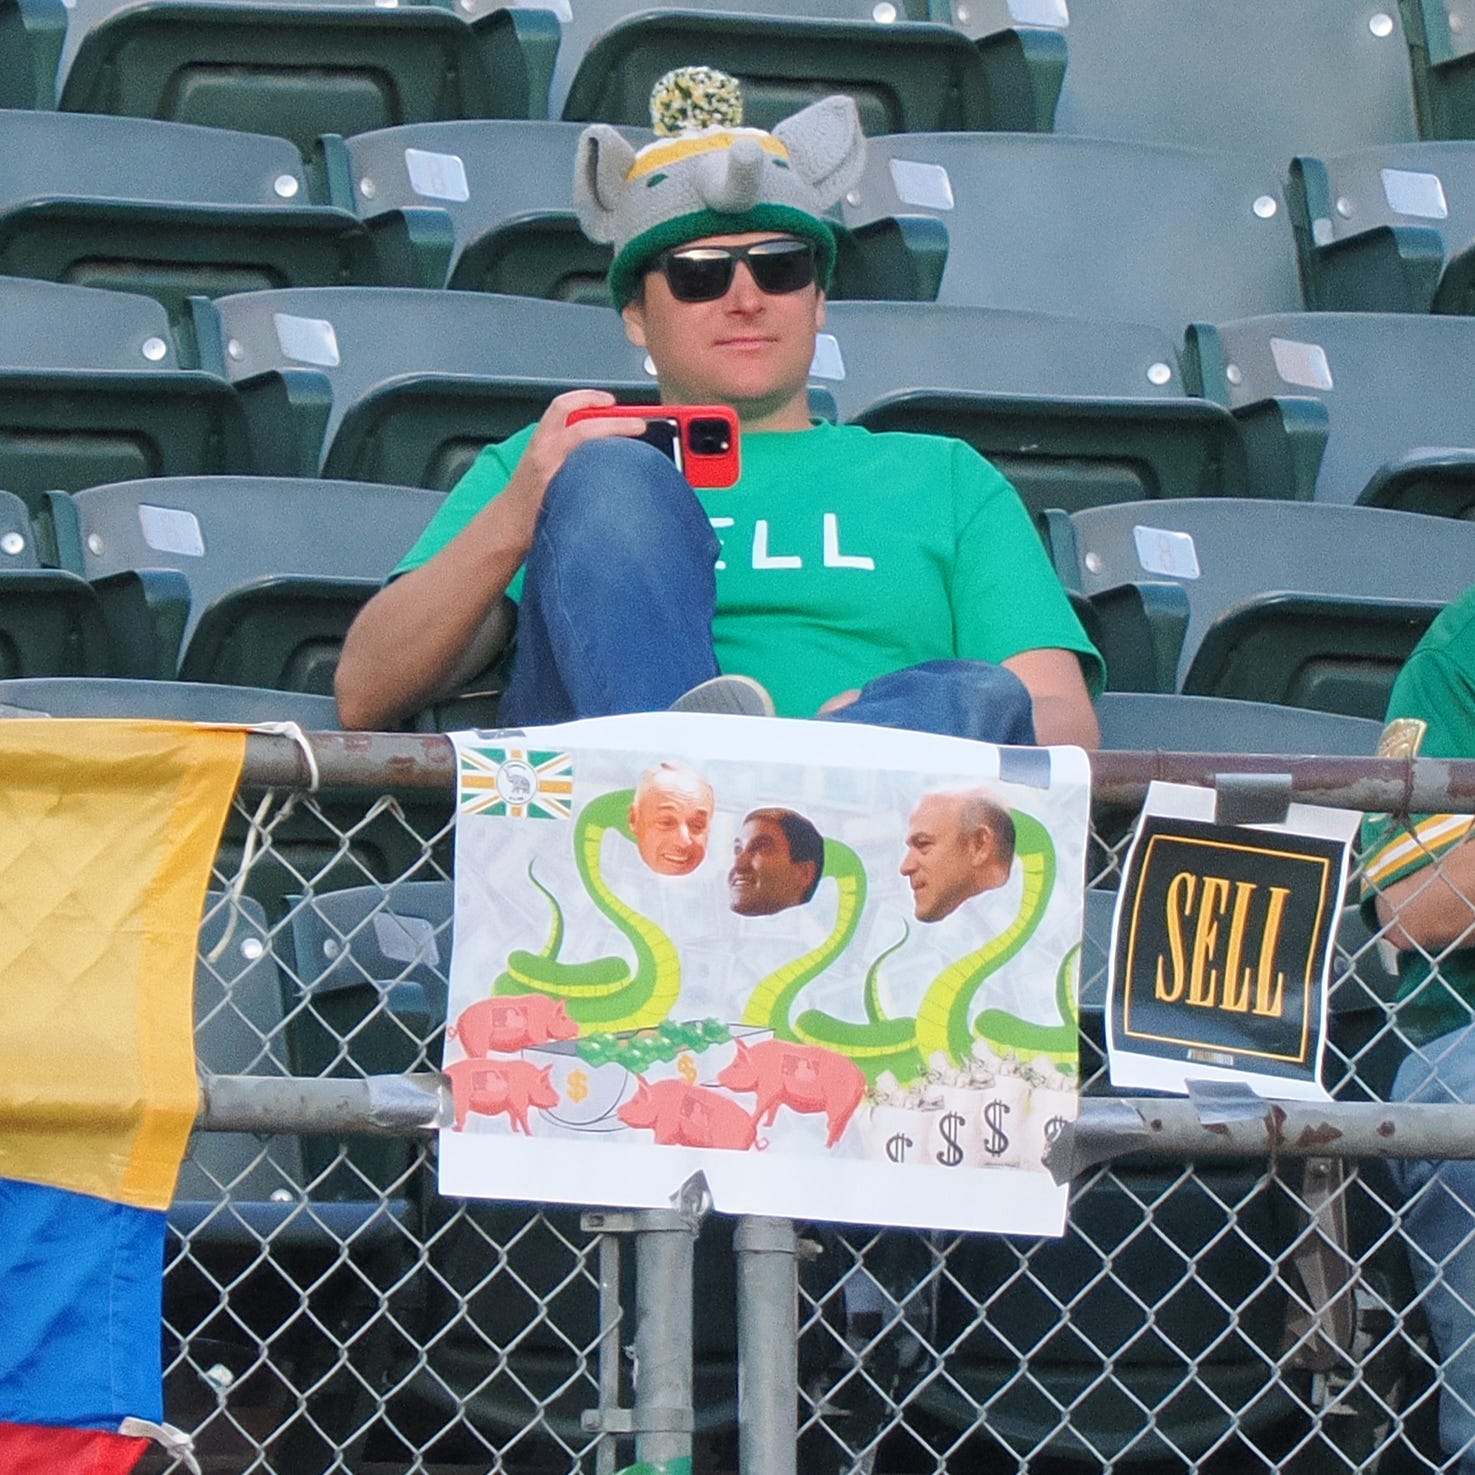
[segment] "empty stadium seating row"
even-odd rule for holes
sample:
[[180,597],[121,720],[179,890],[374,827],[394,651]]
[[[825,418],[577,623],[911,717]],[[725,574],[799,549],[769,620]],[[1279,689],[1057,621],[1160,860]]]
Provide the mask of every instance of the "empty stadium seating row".
[[[1475,232],[1475,141],[1378,144],[1338,154],[1261,157],[1235,150],[1055,135],[918,131],[874,137],[865,175],[840,206],[844,247],[832,295],[1038,310],[1154,324],[1176,337],[1187,323],[1302,309],[1465,312],[1471,305],[1469,252]],[[185,299],[276,287],[372,284],[468,289],[589,302],[603,301],[608,252],[581,237],[572,213],[570,183],[579,124],[490,119],[416,124],[317,140],[309,164],[282,138],[152,120],[0,110],[0,273],[149,293],[164,303],[176,325],[186,320]]]
[[[996,309],[853,301],[831,303],[811,373],[816,412],[883,428],[955,433],[1000,464],[1034,511],[1181,496],[1220,495],[1367,504],[1467,518],[1474,503],[1470,362],[1475,320],[1412,314],[1286,314],[1192,326],[1181,354],[1167,334],[1149,326]],[[131,294],[0,277],[0,484],[40,515],[48,492],[158,476],[239,474],[313,476],[447,490],[480,449],[536,418],[554,394],[576,386],[602,386],[635,403],[655,399],[651,370],[610,310],[534,299],[413,289],[337,287],[266,290],[192,302],[186,331],[175,333],[159,303]]]
[[147,0],[3,0],[0,23],[7,59],[0,71],[0,106],[166,118],[285,134],[306,150],[318,135],[461,117],[561,118],[644,125],[651,82],[672,66],[701,60],[742,77],[750,100],[750,121],[767,127],[799,103],[842,86],[855,95],[869,133],[947,129],[1025,129],[1232,146],[1261,157],[1465,135],[1472,116],[1469,58],[1443,7],[1432,0],[1347,5],[1344,0],[1252,0],[1203,14],[1166,0],[1068,5],[1067,0],[814,0],[783,8],[768,0],[702,0],[651,11],[626,0],[547,0],[544,8],[480,0],[376,6],[315,0]]
[[[41,567],[34,553],[39,540],[18,498],[0,493],[0,541],[9,563],[0,570],[0,674],[9,679],[95,676],[275,689],[326,696],[347,625],[439,505],[440,494],[413,488],[317,479],[205,477],[152,479],[49,494],[45,511],[59,567]],[[1114,690],[1237,698],[1377,720],[1396,672],[1441,607],[1464,590],[1475,562],[1475,526],[1396,510],[1189,498],[1046,512],[1044,529],[1055,566],[1107,661]],[[176,691],[172,715],[205,717]],[[306,709],[309,724],[336,725],[330,709]],[[17,692],[0,699],[24,707],[45,695]]]

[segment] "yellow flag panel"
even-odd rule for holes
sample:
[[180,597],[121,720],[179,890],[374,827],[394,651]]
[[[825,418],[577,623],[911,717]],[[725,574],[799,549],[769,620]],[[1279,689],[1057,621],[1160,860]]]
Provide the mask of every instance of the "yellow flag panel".
[[198,930],[212,863],[244,759],[245,731],[152,721],[10,720],[0,722],[0,1174],[148,1208],[167,1208],[196,1109],[192,993]]

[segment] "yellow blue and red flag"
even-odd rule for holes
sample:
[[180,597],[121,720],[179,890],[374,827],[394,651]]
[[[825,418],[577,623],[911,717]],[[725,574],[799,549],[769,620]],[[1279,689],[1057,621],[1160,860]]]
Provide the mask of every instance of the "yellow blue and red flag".
[[162,1423],[161,1310],[165,1216],[197,1106],[191,994],[199,923],[212,862],[244,756],[245,732],[167,722],[0,721],[0,1475],[126,1475],[148,1446],[147,1425]]

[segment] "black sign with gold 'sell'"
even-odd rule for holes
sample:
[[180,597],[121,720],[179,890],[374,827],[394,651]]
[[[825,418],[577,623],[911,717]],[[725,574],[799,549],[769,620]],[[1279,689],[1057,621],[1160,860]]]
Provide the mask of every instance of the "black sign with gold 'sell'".
[[1116,952],[1116,1042],[1133,1053],[1265,1074],[1305,1078],[1314,1067],[1321,993],[1339,905],[1337,890],[1344,847],[1340,841],[1148,815],[1124,879]]

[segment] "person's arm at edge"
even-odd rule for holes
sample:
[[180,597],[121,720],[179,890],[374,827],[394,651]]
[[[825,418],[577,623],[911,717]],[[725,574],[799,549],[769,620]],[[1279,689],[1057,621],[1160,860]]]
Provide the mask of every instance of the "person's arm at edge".
[[1426,866],[1383,887],[1376,896],[1375,907],[1387,941],[1400,950],[1416,948],[1437,955],[1453,945],[1475,945],[1475,855],[1474,830],[1463,841],[1440,854]]
[[571,391],[553,399],[506,485],[437,555],[385,586],[362,608],[346,635],[334,682],[340,720],[349,730],[373,730],[389,726],[451,691],[490,662],[506,644],[513,627],[512,608],[504,594],[527,555],[546,488],[570,452],[585,441],[612,435],[638,435],[645,429],[642,420],[599,418],[564,424],[573,409],[614,403],[614,396],[602,391]]
[[1019,678],[1030,693],[1037,742],[1041,745],[1076,745],[1089,750],[1099,747],[1100,735],[1097,719],[1083,673],[1080,658],[1074,651],[1058,648],[1040,648],[1020,652],[1003,660],[1001,664]]

